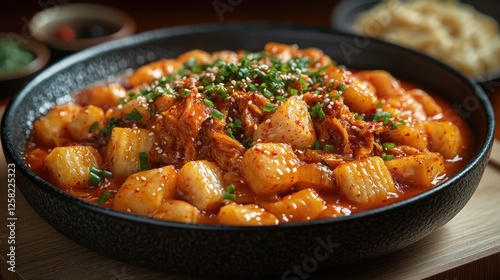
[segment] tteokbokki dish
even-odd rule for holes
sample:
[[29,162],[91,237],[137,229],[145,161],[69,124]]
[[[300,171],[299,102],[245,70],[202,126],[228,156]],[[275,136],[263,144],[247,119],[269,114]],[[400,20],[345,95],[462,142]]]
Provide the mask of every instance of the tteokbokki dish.
[[300,49],[296,46],[269,42],[260,52],[222,50],[210,53],[202,50],[192,50],[175,58],[163,59],[144,65],[126,77],[126,83],[109,83],[92,85],[76,93],[71,103],[55,106],[33,123],[32,135],[26,147],[26,163],[40,177],[68,193],[81,199],[120,211],[175,222],[236,225],[271,225],[344,216],[379,207],[414,196],[432,188],[456,173],[466,164],[474,145],[469,128],[449,104],[414,85],[398,80],[388,72],[381,70],[354,70],[338,64],[318,48]]

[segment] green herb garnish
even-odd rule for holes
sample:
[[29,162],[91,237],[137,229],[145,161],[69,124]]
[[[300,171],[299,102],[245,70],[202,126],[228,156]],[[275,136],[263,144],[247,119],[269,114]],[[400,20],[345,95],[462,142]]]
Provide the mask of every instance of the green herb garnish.
[[383,143],[382,146],[387,149],[392,149],[396,147],[396,146],[395,144],[390,142],[385,142],[387,143]]
[[89,181],[94,184],[97,185],[101,183],[102,181],[102,180],[98,174],[91,172],[89,172]]
[[396,121],[391,124],[390,127],[391,129],[395,129],[400,126],[404,125],[406,123],[402,120],[398,121]]
[[334,150],[334,146],[329,144],[325,144],[323,147],[323,150],[328,151],[332,151]]
[[231,200],[235,201],[236,200],[235,187],[233,184],[228,184],[230,185],[226,186],[226,192],[223,194],[223,198],[226,200]]
[[320,102],[317,102],[314,106],[310,108],[310,115],[313,117],[317,117],[321,118],[321,119],[326,117],[326,115],[323,110]]
[[394,157],[394,155],[390,154],[383,153],[381,156],[382,159],[385,160],[392,160]]
[[149,161],[148,154],[145,152],[140,152],[139,154],[139,158],[140,170],[143,171],[148,170],[150,169],[149,165]]
[[130,113],[125,115],[125,119],[128,120],[134,120],[138,122],[140,122],[143,118],[143,117],[140,113],[135,107]]
[[97,130],[99,126],[100,125],[96,122],[94,122],[89,128],[89,132],[91,133]]
[[207,98],[203,99],[203,100],[205,104],[206,105],[211,108],[214,108],[215,106],[213,102],[209,99],[205,99]]
[[273,104],[269,103],[266,103],[263,108],[263,111],[266,112],[271,112],[276,108]]
[[320,141],[318,140],[317,139],[314,143],[314,150],[322,150],[322,146]]
[[107,123],[105,127],[98,133],[106,138],[110,136],[113,128],[120,122],[120,118],[110,118]]
[[211,116],[219,120],[222,120],[224,118],[224,114],[218,110],[214,108],[212,111]]
[[347,88],[348,87],[344,84],[341,84],[337,86],[337,91],[342,92],[344,92]]
[[19,44],[15,43],[14,40],[10,40],[2,39],[0,42],[0,74],[13,73],[20,70],[34,60],[35,56],[29,51],[19,46]]
[[105,190],[101,196],[98,201],[98,204],[102,204],[109,196],[110,195],[110,191],[109,190]]

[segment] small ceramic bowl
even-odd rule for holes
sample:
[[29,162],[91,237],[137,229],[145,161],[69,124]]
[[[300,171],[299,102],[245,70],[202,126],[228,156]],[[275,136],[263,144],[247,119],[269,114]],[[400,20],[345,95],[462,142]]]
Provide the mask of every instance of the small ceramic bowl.
[[[333,29],[350,33],[355,33],[355,19],[357,15],[370,9],[380,2],[380,0],[344,0],[339,2],[339,3],[332,12],[330,20],[331,26]],[[473,6],[475,10],[488,16],[495,20],[500,24],[500,2],[487,0],[461,0],[460,2]],[[481,85],[488,95],[492,93],[496,90],[500,90],[500,65],[492,71],[475,76],[469,77],[470,78]],[[481,30],[477,30],[477,32],[481,32]]]
[[99,4],[79,3],[75,3],[51,7],[51,8],[43,10],[33,16],[29,24],[29,29],[33,37],[49,46],[58,58],[68,54],[75,52],[100,43],[128,36],[135,32],[136,26],[134,19],[125,13],[117,9]]
[[[0,97],[7,97],[15,94],[41,70],[49,63],[50,53],[47,47],[35,40],[26,38],[14,33],[0,33],[0,41],[3,46],[3,51],[9,52],[10,60],[20,59],[21,55],[25,57],[26,61],[19,63],[24,63],[18,68],[12,68],[12,71],[0,71]],[[7,63],[6,61],[1,63]]]

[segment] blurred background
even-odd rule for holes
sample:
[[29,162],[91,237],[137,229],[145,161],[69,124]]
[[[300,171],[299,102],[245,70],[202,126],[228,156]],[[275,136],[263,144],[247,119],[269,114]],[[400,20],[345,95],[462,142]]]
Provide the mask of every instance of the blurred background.
[[[98,43],[150,30],[180,25],[211,23],[228,23],[238,21],[276,21],[325,27],[329,27],[331,14],[339,1],[335,0],[320,0],[311,5],[306,1],[291,1],[281,0],[275,1],[253,0],[168,1],[148,0],[137,1],[105,0],[101,1],[93,0],[41,0],[31,1],[22,0],[18,1],[10,1],[0,17],[0,62],[0,66],[10,63],[23,68],[27,63],[22,64],[17,47],[28,50],[40,58],[30,65],[30,69],[17,70],[15,74],[0,70],[0,97],[8,97],[13,95],[42,70],[66,56],[79,50]],[[60,17],[80,17],[87,12],[78,9],[71,14],[65,9],[63,13],[62,6],[68,4],[96,4],[112,8],[126,16],[132,23],[133,27],[127,31],[116,33],[111,36],[102,36],[103,28],[98,28],[95,34],[91,34],[83,40],[74,40],[82,38],[82,32],[75,32],[75,28],[69,28],[60,22],[69,21]],[[92,17],[100,17],[107,20],[116,21],[114,15],[107,16],[110,12],[101,10],[92,10]],[[30,22],[36,22],[36,16],[45,23],[34,24],[43,30],[33,31],[30,27]],[[43,55],[45,46],[49,55]],[[47,17],[43,14],[52,10]],[[20,35],[13,40],[13,34]],[[15,44],[5,44],[6,40]],[[54,24],[60,25],[55,30]],[[7,37],[3,44],[1,39]]]
[[339,1],[335,0],[317,0],[312,6],[310,1],[295,1],[279,0],[275,1],[255,0],[217,0],[165,1],[151,0],[133,1],[111,0],[94,1],[62,0],[41,0],[37,1],[9,1],[8,13],[5,9],[0,18],[0,32],[12,32],[21,33],[26,30],[29,19],[37,12],[56,5],[67,3],[97,3],[117,8],[127,13],[134,18],[137,24],[137,32],[176,25],[212,22],[225,22],[245,20],[261,20],[284,21],[329,27],[331,11]]

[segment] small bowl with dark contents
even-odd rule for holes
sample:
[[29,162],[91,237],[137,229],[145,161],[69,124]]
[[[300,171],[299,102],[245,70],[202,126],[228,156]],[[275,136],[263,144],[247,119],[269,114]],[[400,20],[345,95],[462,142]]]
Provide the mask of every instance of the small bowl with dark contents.
[[14,33],[0,33],[0,97],[5,97],[15,94],[21,87],[32,79],[48,62],[50,57],[49,50],[43,45],[33,40],[30,40]]
[[134,33],[136,28],[135,21],[130,16],[123,12],[114,8],[97,4],[77,3],[57,6],[44,10],[34,15],[30,22],[29,27],[31,33],[33,37],[49,46],[53,54],[56,59],[61,58],[69,54],[100,43],[128,36]]

